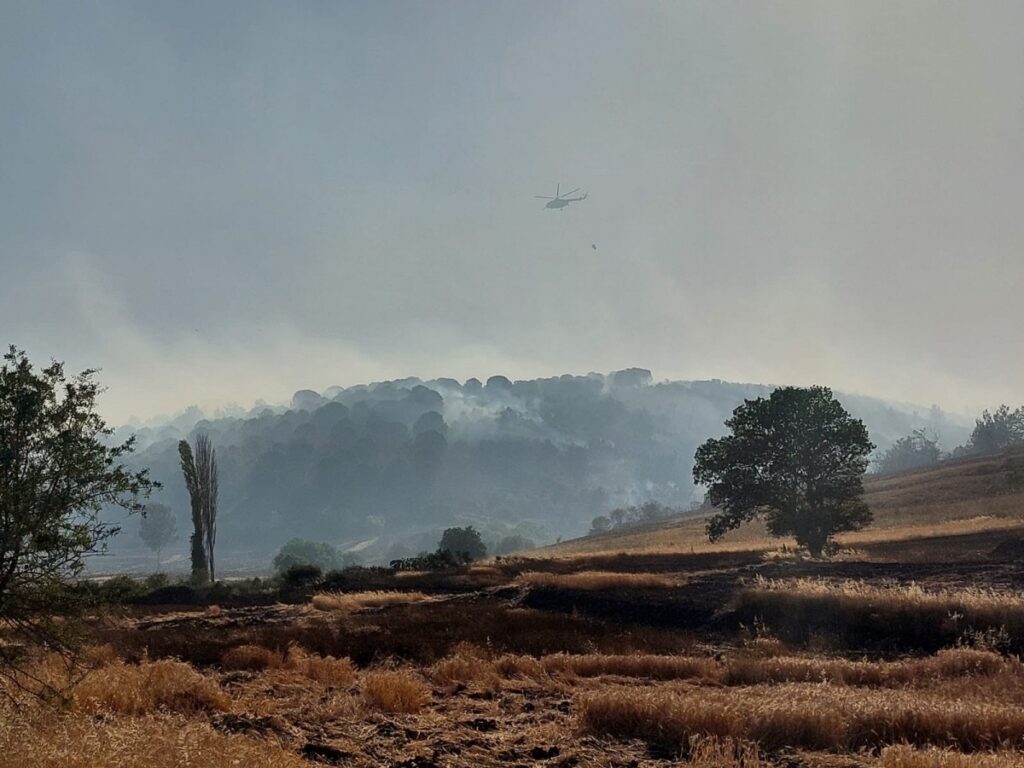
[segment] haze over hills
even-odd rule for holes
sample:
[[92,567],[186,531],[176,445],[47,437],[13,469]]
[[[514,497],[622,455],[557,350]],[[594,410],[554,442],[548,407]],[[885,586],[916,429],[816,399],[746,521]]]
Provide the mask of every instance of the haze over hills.
[[[170,505],[177,513],[179,533],[190,530],[188,497],[178,465],[177,440],[199,431],[210,433],[219,455],[221,482],[219,549],[223,563],[264,563],[287,539],[298,537],[329,542],[353,550],[363,562],[378,562],[434,547],[439,529],[456,524],[475,524],[491,544],[514,534],[539,544],[585,533],[593,517],[617,507],[652,500],[683,509],[701,499],[691,480],[692,454],[703,440],[722,433],[724,420],[743,399],[768,394],[770,386],[717,381],[654,381],[650,371],[636,368],[612,373],[513,381],[499,375],[480,381],[406,379],[295,393],[289,407],[270,407],[210,419],[194,408],[162,425],[137,429],[140,448],[134,459],[164,485],[153,499]],[[840,395],[845,406],[868,425],[873,440],[881,449],[918,427],[932,430],[948,450],[967,438],[967,426],[936,408],[917,408],[857,395]],[[144,554],[132,519],[110,549],[118,555]],[[188,535],[182,534],[173,549],[184,554]],[[134,430],[123,426],[118,437]]]

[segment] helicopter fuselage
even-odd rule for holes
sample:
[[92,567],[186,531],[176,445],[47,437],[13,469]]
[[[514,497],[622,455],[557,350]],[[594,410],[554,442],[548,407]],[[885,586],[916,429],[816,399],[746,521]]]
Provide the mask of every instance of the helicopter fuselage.
[[554,209],[559,209],[568,206],[570,201],[566,199],[553,199],[546,204],[545,208]]

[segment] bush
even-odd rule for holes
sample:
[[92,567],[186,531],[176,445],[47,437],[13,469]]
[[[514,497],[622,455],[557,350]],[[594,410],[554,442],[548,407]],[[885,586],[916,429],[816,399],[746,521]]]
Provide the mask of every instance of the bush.
[[330,544],[323,542],[317,542],[294,538],[285,544],[274,558],[273,563],[275,569],[281,574],[296,565],[313,565],[325,571],[341,568],[351,563],[351,557],[344,554]]
[[145,589],[150,591],[162,588],[167,586],[171,583],[169,577],[164,573],[153,573],[145,578],[143,582]]
[[96,597],[101,603],[111,605],[122,605],[135,601],[147,591],[143,582],[138,581],[127,575],[116,575],[99,583],[96,589]]
[[459,559],[450,552],[440,550],[433,553],[423,553],[415,557],[392,560],[389,566],[396,571],[439,571],[458,567],[463,564]]
[[141,605],[193,605],[199,601],[199,594],[195,587],[188,584],[173,584],[154,589],[137,597],[134,602]]
[[281,579],[284,585],[291,588],[300,588],[309,586],[318,583],[321,579],[323,575],[323,571],[319,566],[307,564],[296,564],[288,567],[281,575]]

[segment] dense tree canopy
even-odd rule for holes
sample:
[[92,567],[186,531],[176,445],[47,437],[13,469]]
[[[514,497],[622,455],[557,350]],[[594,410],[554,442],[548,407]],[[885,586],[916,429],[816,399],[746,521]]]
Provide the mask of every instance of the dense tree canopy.
[[967,453],[987,454],[996,453],[1010,447],[1024,444],[1024,406],[1011,410],[1007,405],[1002,405],[993,412],[984,411],[976,423],[967,446]]
[[101,521],[100,512],[107,507],[119,507],[130,512],[138,512],[153,485],[146,471],[128,471],[121,462],[133,447],[133,439],[112,446],[107,439],[111,432],[96,411],[96,398],[100,390],[90,370],[74,376],[66,376],[62,363],[54,362],[37,371],[23,352],[11,347],[0,366],[0,621],[54,645],[56,637],[44,637],[61,626],[49,620],[55,613],[71,607],[67,580],[81,573],[86,555],[99,551],[118,528]]
[[443,534],[438,547],[438,552],[447,552],[459,560],[466,562],[478,560],[486,556],[487,550],[478,531],[472,526],[466,527],[454,527],[446,529]]
[[712,504],[720,510],[708,524],[708,534],[713,540],[755,517],[764,517],[772,535],[792,535],[816,557],[821,555],[834,533],[861,528],[869,522],[872,514],[862,499],[862,481],[873,446],[862,421],[852,418],[826,387],[801,388],[787,387],[774,390],[769,397],[746,400],[725,423],[731,434],[707,441],[697,450],[693,474],[695,482],[707,486]]
[[941,454],[937,440],[923,429],[913,430],[910,435],[899,439],[883,453],[878,461],[878,471],[886,474],[906,471],[934,465],[939,461]]
[[[608,375],[564,376],[507,382],[498,379],[485,387],[479,380],[405,379],[298,393],[290,408],[262,406],[246,414],[206,419],[195,409],[162,426],[139,428],[140,441],[146,446],[137,460],[166,485],[159,499],[177,511],[179,531],[191,531],[190,498],[181,471],[178,443],[204,431],[215,446],[220,473],[219,556],[239,565],[253,552],[273,554],[292,537],[349,544],[367,542],[360,553],[369,562],[384,562],[435,548],[440,530],[473,522],[489,546],[507,535],[520,534],[540,544],[584,532],[595,515],[609,516],[609,526],[633,522],[631,507],[651,498],[675,510],[688,508],[697,497],[690,477],[694,452],[708,435],[717,434],[733,409],[745,399],[769,395],[770,388],[717,381],[655,382],[649,371],[633,370]],[[970,430],[949,421],[940,411],[909,411],[869,398],[843,395],[842,404],[868,424],[875,442],[885,446],[916,428],[926,428],[951,446],[966,441]],[[117,541],[117,548],[143,547],[134,535]]]

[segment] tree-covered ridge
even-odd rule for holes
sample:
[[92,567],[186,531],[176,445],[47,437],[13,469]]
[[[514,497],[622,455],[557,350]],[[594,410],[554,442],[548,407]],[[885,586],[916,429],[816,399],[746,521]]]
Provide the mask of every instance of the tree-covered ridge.
[[[651,500],[680,509],[699,499],[691,478],[694,451],[707,437],[722,434],[724,420],[743,399],[767,395],[770,387],[713,381],[655,383],[647,370],[632,369],[614,373],[515,381],[497,375],[486,380],[410,379],[295,393],[290,406],[216,419],[187,418],[157,429],[137,430],[144,449],[138,459],[166,484],[160,500],[177,510],[181,530],[188,530],[189,498],[178,469],[177,441],[203,431],[216,446],[220,475],[220,540],[225,552],[235,549],[274,551],[295,537],[350,546],[372,539],[376,558],[400,557],[433,547],[437,531],[454,524],[475,524],[489,543],[511,534],[539,541],[586,532],[595,515]],[[865,397],[839,396],[846,407],[868,425],[873,441],[883,446],[919,427],[933,430],[952,443],[964,439],[966,430],[935,409],[918,412]]]

